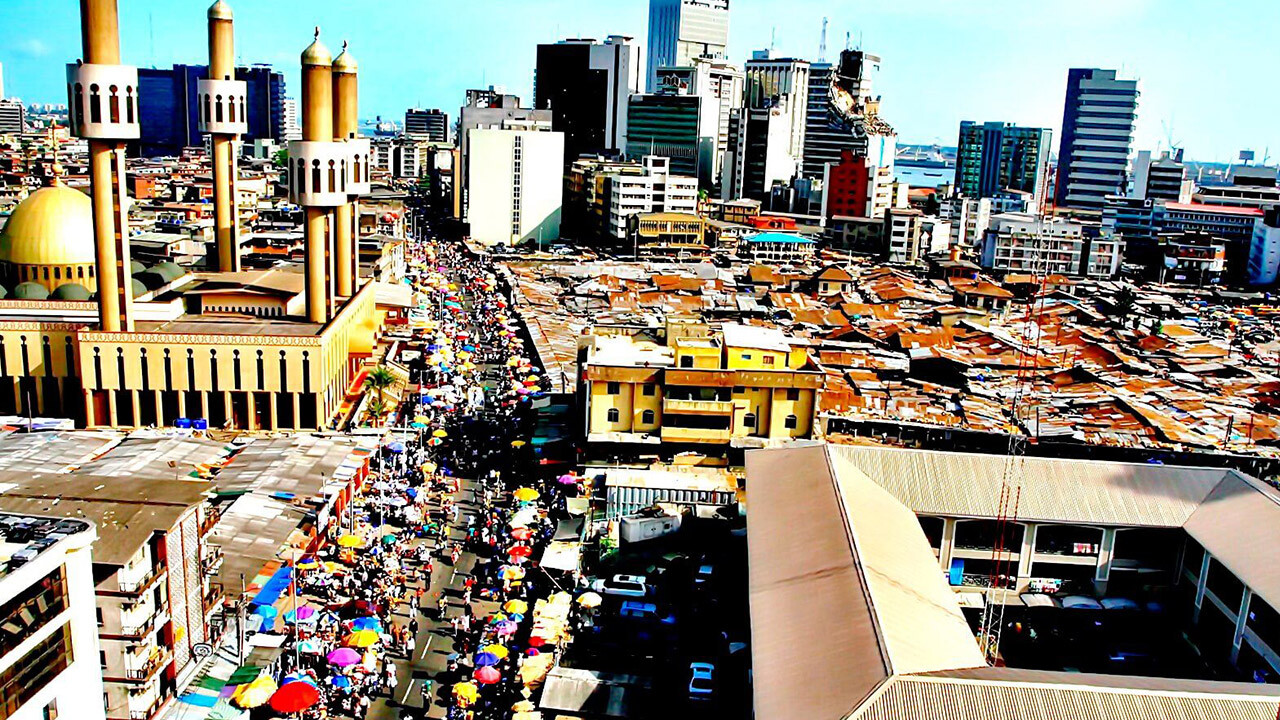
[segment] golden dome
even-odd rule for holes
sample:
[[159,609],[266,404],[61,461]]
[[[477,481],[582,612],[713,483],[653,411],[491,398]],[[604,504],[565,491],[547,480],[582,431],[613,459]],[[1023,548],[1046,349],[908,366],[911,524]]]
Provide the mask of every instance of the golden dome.
[[342,52],[333,60],[332,69],[335,72],[355,74],[358,70],[358,64],[347,48],[347,44],[344,40]]
[[230,5],[223,0],[218,0],[208,9],[208,19],[213,20],[225,20],[229,21],[233,20],[233,15]]
[[93,264],[96,259],[91,200],[86,194],[64,186],[53,186],[38,189],[17,206],[0,232],[0,260],[17,265],[51,265],[60,266]]
[[315,28],[315,38],[313,42],[302,54],[301,59],[302,65],[306,66],[311,65],[331,65],[333,61],[332,56],[328,49],[321,43],[319,38],[320,32],[319,26]]

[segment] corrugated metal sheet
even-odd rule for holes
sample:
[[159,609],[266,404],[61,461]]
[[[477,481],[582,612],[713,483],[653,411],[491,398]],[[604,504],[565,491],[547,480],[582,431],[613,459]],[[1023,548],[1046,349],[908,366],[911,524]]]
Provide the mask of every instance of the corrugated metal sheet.
[[1218,468],[1198,468],[1042,458],[1009,459],[1004,456],[833,444],[833,452],[846,459],[918,514],[986,518],[997,516],[1003,479],[1008,472],[1022,488],[1017,508],[1020,520],[1124,526],[1181,527],[1230,471]]
[[1251,478],[1232,471],[1186,522],[1184,529],[1216,559],[1254,592],[1274,608],[1280,608],[1280,564],[1277,560],[1277,553],[1280,548],[1280,503],[1275,490]]
[[[1003,682],[911,677],[897,677],[892,680],[875,699],[850,716],[854,720],[1044,720],[1275,720],[1280,704],[1278,698],[1177,692],[1164,692],[1104,687],[1073,686],[1064,684]],[[1062,682],[1070,682],[1070,675],[1062,672]]]

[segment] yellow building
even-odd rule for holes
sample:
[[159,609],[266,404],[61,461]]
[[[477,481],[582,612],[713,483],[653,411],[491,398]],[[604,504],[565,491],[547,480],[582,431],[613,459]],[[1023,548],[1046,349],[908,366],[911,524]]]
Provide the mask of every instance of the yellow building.
[[681,213],[642,213],[629,218],[628,222],[633,244],[641,257],[664,258],[679,260],[705,258],[709,254],[705,239],[706,222],[697,215]]
[[700,335],[687,323],[670,324],[667,345],[631,336],[589,336],[583,340],[582,386],[589,452],[599,455],[656,454],[672,455],[689,449],[707,455],[725,455],[729,449],[761,447],[813,436],[818,395],[823,383],[823,374],[810,358],[806,344],[774,329],[730,324]]

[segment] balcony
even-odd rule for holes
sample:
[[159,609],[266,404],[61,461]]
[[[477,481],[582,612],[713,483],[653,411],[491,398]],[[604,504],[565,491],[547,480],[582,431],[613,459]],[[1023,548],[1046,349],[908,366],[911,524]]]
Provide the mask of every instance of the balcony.
[[172,691],[159,692],[158,689],[153,689],[148,693],[136,695],[130,694],[130,701],[129,716],[130,720],[150,720],[158,715],[165,706],[175,695]]
[[730,400],[686,400],[666,398],[663,403],[663,412],[674,414],[729,415],[734,411],[734,403]]
[[171,663],[173,656],[171,651],[152,645],[146,661],[140,660],[136,654],[126,654],[123,677],[113,676],[104,667],[103,676],[104,682],[115,683],[146,684],[155,680],[159,673]]
[[728,429],[689,428],[664,426],[661,430],[661,437],[664,442],[720,443],[729,443],[732,432]]
[[[139,640],[148,636],[159,626],[168,620],[167,614],[162,610],[156,610],[143,620],[130,625],[122,625],[119,634],[121,638],[135,639]],[[111,634],[103,633],[104,637],[111,637]]]
[[132,575],[126,576],[117,575],[118,592],[133,595],[139,595],[151,587],[157,579],[163,575],[167,567],[164,563],[155,563],[143,576]]

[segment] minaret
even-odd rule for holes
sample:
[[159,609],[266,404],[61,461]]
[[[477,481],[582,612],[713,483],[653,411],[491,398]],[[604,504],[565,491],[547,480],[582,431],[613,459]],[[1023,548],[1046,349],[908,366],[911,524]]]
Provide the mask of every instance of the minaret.
[[337,296],[347,298],[354,294],[358,279],[358,186],[366,169],[360,150],[354,143],[358,129],[358,66],[344,42],[342,53],[332,62],[334,106],[334,140],[349,143],[346,155],[350,163],[349,173],[351,182],[348,186],[348,201],[335,208],[334,242],[335,292]]
[[328,280],[328,228],[329,210],[346,202],[342,146],[333,141],[333,113],[332,56],[319,39],[320,30],[316,27],[314,42],[302,53],[302,108],[303,140],[290,142],[289,159],[292,167],[291,182],[294,201],[305,208],[305,249],[307,318],[310,322],[325,323],[331,318],[331,299]]
[[235,145],[241,134],[247,132],[246,82],[235,80],[233,18],[230,6],[223,0],[218,0],[208,9],[209,78],[198,82],[200,131],[211,134],[215,232],[218,270],[228,272],[240,270],[239,233],[237,194],[238,171]]
[[88,140],[96,260],[100,329],[108,332],[133,330],[133,300],[128,237],[125,152],[126,142],[140,137],[136,68],[120,64],[117,0],[81,0],[83,60],[68,66],[69,122],[73,133]]

